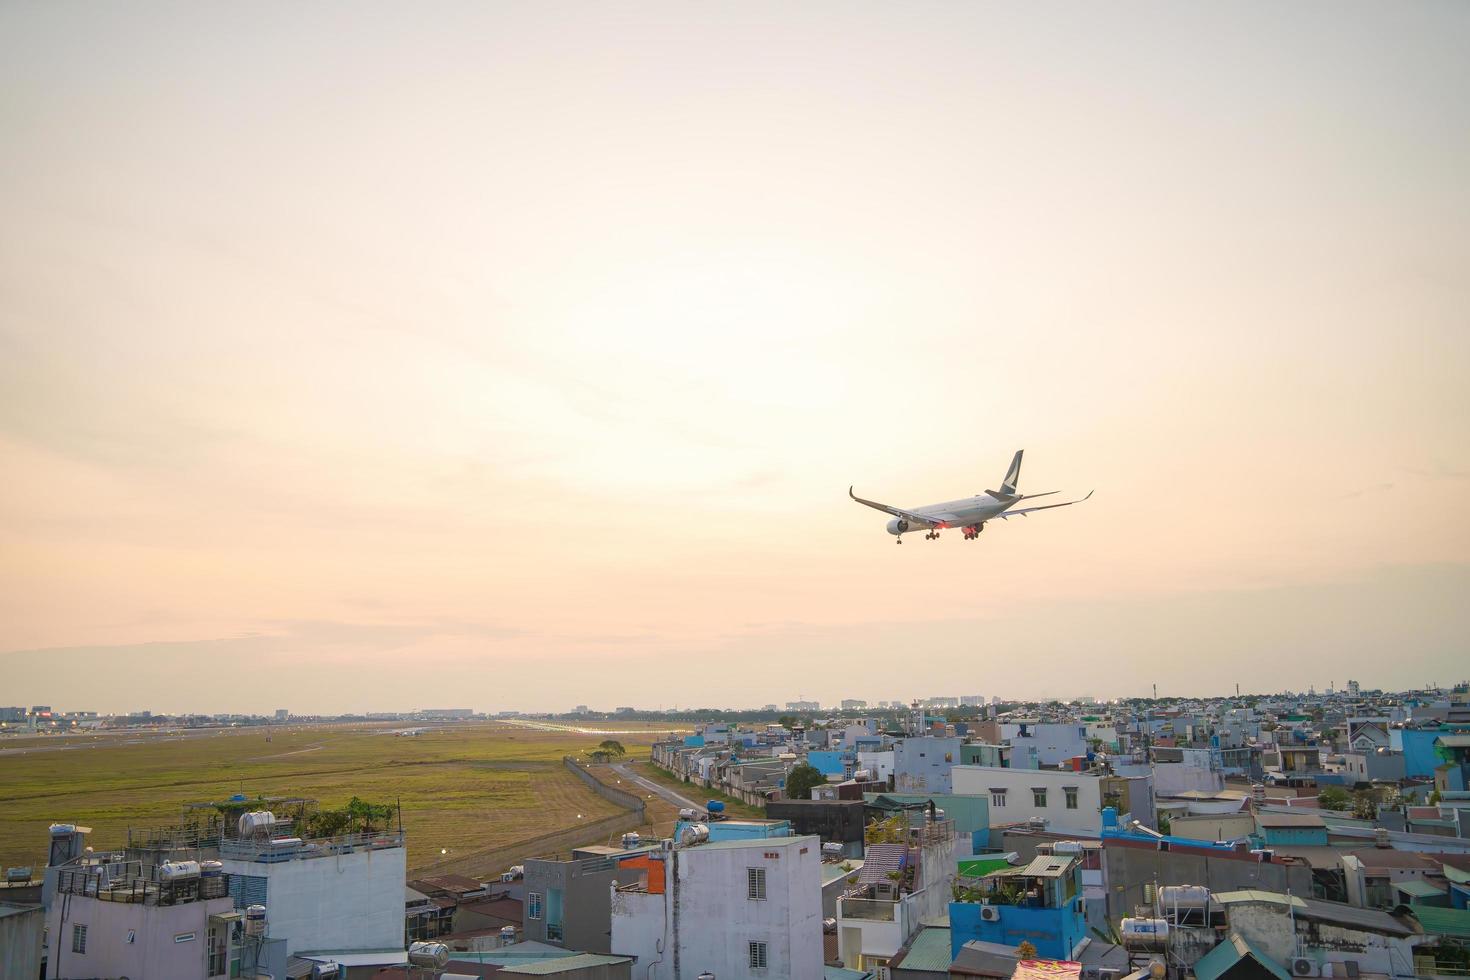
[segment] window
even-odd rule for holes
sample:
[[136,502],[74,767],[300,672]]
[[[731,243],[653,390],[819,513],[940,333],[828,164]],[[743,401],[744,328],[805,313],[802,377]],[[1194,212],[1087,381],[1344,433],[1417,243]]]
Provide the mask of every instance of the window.
[[1006,806],[1006,789],[1002,788],[991,788],[991,806],[998,808]]
[[747,868],[747,899],[752,900],[766,900],[766,871],[762,868]]
[[86,950],[87,926],[80,924],[74,924],[72,938],[72,953],[85,954]]
[[1039,808],[1043,808],[1047,807],[1047,788],[1033,788],[1033,802],[1035,807]]
[[1064,787],[1065,803],[1066,809],[1073,810],[1078,809],[1078,788],[1074,787]]
[[526,906],[528,919],[535,920],[541,920],[543,914],[542,897],[541,893],[531,892],[527,894]]
[[748,943],[748,968],[753,969],[766,969],[768,965],[767,954],[767,943],[753,941]]

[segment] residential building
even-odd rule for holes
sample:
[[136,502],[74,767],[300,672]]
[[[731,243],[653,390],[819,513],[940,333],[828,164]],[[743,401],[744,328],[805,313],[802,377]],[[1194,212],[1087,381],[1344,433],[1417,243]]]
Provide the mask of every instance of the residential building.
[[1000,728],[1000,739],[1011,743],[1012,747],[1033,746],[1037,749],[1037,758],[1041,766],[1059,766],[1080,756],[1085,757],[1088,752],[1086,725],[1075,723],[1045,723],[1029,721],[1001,723]]
[[1415,976],[1414,948],[1423,936],[1410,917],[1259,889],[1212,894],[1212,901],[1224,910],[1229,929],[1297,976],[1336,976],[1373,975],[1408,978]]
[[865,823],[865,809],[862,800],[840,800],[787,800],[771,801],[765,804],[765,811],[768,818],[786,821],[790,826],[793,834],[816,836],[824,843],[834,842],[843,844],[845,857],[862,858]]
[[955,824],[949,819],[935,819],[927,805],[896,813],[870,829],[862,866],[857,872],[857,881],[837,902],[838,954],[844,968],[873,971],[886,966],[912,938],[923,922],[942,916],[950,897],[955,868]]
[[866,710],[867,706],[867,702],[862,699],[843,699],[840,703],[841,710],[846,711],[859,711]]
[[[229,878],[218,871],[218,862],[181,862],[146,871],[138,861],[62,869],[57,876],[55,895],[45,917],[49,937],[48,976],[54,978],[79,977],[166,977],[172,980],[198,980],[239,975],[240,947],[234,944],[232,925],[240,916],[229,893]],[[401,943],[402,925],[401,913],[396,923],[395,938]]]
[[950,903],[951,956],[957,956],[963,944],[971,940],[1015,946],[1024,940],[1032,942],[1041,957],[1070,961],[1087,934],[1079,860],[1071,855],[1038,856],[1025,866],[995,870],[978,879],[965,879],[959,882],[960,900]]
[[629,851],[614,851],[608,848],[577,850],[569,859],[535,858],[524,861],[525,896],[522,921],[524,939],[570,949],[598,953],[610,953],[610,898],[612,884],[628,876],[619,868],[622,861],[646,855],[656,844]]
[[670,841],[648,855],[638,878],[619,885],[611,895],[611,947],[616,954],[636,956],[640,980],[667,980],[708,972],[718,977],[781,977],[796,980],[821,980],[823,974],[820,840],[806,836],[675,845]]
[[289,954],[365,952],[402,949],[405,931],[405,883],[406,853],[402,831],[384,830],[305,839],[293,835],[290,822],[277,821],[267,833],[236,833],[237,828],[225,828],[230,835],[219,841],[218,852],[238,909],[257,904],[268,907],[271,937],[285,940]]
[[893,774],[895,791],[902,793],[952,793],[951,770],[960,763],[962,740],[957,738],[919,737],[899,739],[894,744]]
[[1086,771],[1037,769],[1033,770],[957,765],[953,770],[953,792],[963,795],[984,795],[989,797],[989,821],[991,826],[1042,820],[1049,829],[1075,831],[1090,835],[1098,833],[1100,811],[1105,806],[1116,807],[1125,825],[1135,818],[1147,828],[1155,825],[1155,807],[1150,776],[1127,777],[1115,776],[1100,770]]

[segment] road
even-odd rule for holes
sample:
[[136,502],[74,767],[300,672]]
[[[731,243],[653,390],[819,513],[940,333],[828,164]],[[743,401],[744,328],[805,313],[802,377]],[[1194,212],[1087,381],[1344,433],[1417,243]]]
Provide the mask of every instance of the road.
[[611,767],[623,777],[628,779],[643,788],[653,792],[676,806],[682,808],[693,808],[701,818],[707,818],[707,812],[703,806],[660,784],[648,779],[629,770],[626,763],[613,763]]

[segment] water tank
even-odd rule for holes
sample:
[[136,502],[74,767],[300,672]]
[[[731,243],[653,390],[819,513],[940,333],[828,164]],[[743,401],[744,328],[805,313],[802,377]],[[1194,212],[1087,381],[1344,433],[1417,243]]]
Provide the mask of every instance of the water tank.
[[853,779],[859,782],[869,782],[873,780],[873,775],[870,769],[859,769],[854,772]]
[[640,835],[636,832],[629,832],[622,835],[621,841],[623,849],[630,849],[637,848],[641,841]]
[[709,838],[709,826],[702,823],[685,824],[680,834],[680,843],[686,845],[694,845],[706,842]]
[[1043,830],[1047,826],[1047,822],[1046,818],[1038,816],[1031,816],[1027,822],[1029,827],[1034,830]]
[[264,834],[269,833],[277,821],[275,815],[269,811],[250,811],[241,815],[237,825],[239,836],[243,838],[250,838],[255,836],[259,833]]
[[723,813],[725,809],[725,805],[723,802],[715,800],[707,801],[706,810],[712,814]]
[[843,844],[839,842],[826,842],[822,844],[822,854],[827,857],[838,857],[844,854],[845,849]]
[[1389,829],[1385,827],[1376,827],[1374,830],[1374,843],[1376,848],[1389,848],[1391,845],[1389,834]]
[[158,866],[158,877],[160,881],[174,881],[200,877],[201,867],[198,861],[191,861],[167,862]]
[[223,873],[223,866],[222,862],[215,860],[207,860],[200,862],[200,872],[202,877],[209,878],[220,877]]
[[1158,918],[1138,918],[1128,917],[1121,921],[1121,934],[1124,946],[1131,948],[1152,948],[1164,945],[1167,941],[1169,927],[1166,920]]
[[256,938],[264,936],[266,932],[267,918],[267,908],[262,905],[251,905],[245,910],[244,926],[245,936]]
[[57,823],[50,826],[49,830],[52,837],[62,837],[67,836],[76,832],[76,826],[72,824]]
[[446,944],[435,942],[425,942],[421,941],[410,944],[408,951],[408,962],[414,966],[438,970],[442,970],[446,967],[449,960],[449,950]]
[[312,980],[335,980],[341,973],[339,964],[332,962],[316,963],[311,970],[311,976]]
[[678,810],[678,816],[680,820],[691,821],[697,819],[698,815],[697,811],[693,808],[685,807]]
[[1209,903],[1210,893],[1204,886],[1192,885],[1172,885],[1159,888],[1159,901],[1162,908],[1166,911],[1174,909],[1205,909]]
[[525,869],[523,865],[514,865],[509,870],[515,879],[524,879]]
[[500,938],[502,946],[513,944],[517,941],[517,928],[512,925],[505,925],[500,930]]

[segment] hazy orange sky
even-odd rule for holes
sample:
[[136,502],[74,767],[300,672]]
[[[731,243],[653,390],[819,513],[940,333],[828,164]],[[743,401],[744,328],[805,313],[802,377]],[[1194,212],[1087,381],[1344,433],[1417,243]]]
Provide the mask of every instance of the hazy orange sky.
[[[1147,4],[823,3],[0,4],[0,656],[0,702],[102,710],[564,709],[973,694],[1020,696],[1175,694],[1454,682],[1470,670],[1470,4],[1444,3]],[[978,543],[893,539],[845,490],[909,507],[994,488],[1015,448],[1027,449],[1022,490],[1098,491],[1086,504],[990,527]]]

